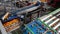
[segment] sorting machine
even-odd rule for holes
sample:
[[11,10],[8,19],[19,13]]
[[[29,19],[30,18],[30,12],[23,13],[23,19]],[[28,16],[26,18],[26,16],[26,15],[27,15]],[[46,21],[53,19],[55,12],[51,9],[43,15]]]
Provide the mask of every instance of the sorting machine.
[[[13,10],[13,12],[8,12],[2,17],[1,22],[1,23],[3,27],[2,28],[2,32],[5,31],[3,34],[6,33],[7,34],[19,29],[21,25],[21,19],[22,17],[24,21],[23,24],[26,24],[24,22],[28,23],[29,22],[33,20],[28,21],[29,18],[30,19],[36,18],[34,20],[40,16],[42,15],[40,14],[42,10],[43,13],[43,11],[46,12],[44,10],[46,9],[43,10],[41,9],[42,7],[38,1],[36,4],[22,8],[21,9]],[[44,30],[42,32],[46,31],[47,28],[43,27],[42,27]],[[15,33],[17,34],[16,31]],[[36,14],[37,12],[37,16]],[[33,16],[34,14],[34,18]],[[39,28],[38,26],[37,28]],[[39,7],[40,7],[40,8],[39,9]],[[36,15],[36,16],[35,17],[35,15]],[[27,18],[28,16],[28,19]],[[26,21],[25,22],[25,20],[26,20]],[[40,25],[39,24],[39,26],[40,26]],[[20,33],[19,32],[19,34],[20,34]]]
[[25,28],[23,28],[23,32],[25,33],[22,34],[59,34],[60,32],[59,33],[60,29],[59,31],[60,25],[60,8],[56,10],[51,13],[49,13],[49,14],[36,19],[36,20],[33,21],[27,24],[23,24],[25,25]]

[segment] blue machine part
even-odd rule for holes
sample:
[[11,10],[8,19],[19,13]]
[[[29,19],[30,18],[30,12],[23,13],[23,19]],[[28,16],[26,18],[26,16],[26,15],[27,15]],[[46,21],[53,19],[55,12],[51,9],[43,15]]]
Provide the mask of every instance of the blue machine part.
[[20,17],[17,16],[11,16],[6,20],[2,22],[7,22],[13,19],[18,18]]
[[[46,31],[47,27],[46,26],[42,26],[43,25],[42,22],[40,20],[36,20],[30,23],[26,24],[25,28],[24,29],[22,29],[24,33],[24,34],[28,34],[28,33],[32,34],[33,31],[33,34],[43,34]],[[46,34],[52,34],[52,32],[51,31],[49,31]],[[56,34],[55,32],[54,34]],[[26,26],[28,26],[26,27]],[[27,27],[29,27],[27,28]],[[28,29],[28,28],[30,28]],[[30,30],[29,29],[30,29]],[[32,32],[31,31],[32,31]]]
[[47,30],[47,27],[43,25],[45,24],[41,24],[43,23],[39,20],[36,20],[36,23],[40,26],[42,26],[40,27],[46,30]]
[[52,34],[52,32],[48,32],[45,34]]
[[[30,32],[28,29],[28,28],[31,29],[31,31],[35,34],[40,34],[45,32],[46,31],[46,27],[45,29],[42,25],[41,27],[42,23],[40,21],[36,20],[26,25],[28,27],[25,31],[28,31],[24,33]],[[38,23],[39,23],[39,24],[38,25]]]
[[15,18],[19,18],[16,16],[11,16],[7,19],[10,20],[11,20]]

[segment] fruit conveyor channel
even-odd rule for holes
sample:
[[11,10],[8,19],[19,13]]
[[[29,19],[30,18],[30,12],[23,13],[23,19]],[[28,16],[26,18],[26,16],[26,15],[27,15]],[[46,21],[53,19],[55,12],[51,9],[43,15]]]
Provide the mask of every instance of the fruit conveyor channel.
[[[45,15],[46,18],[40,18],[40,20],[44,22],[44,24],[45,24],[49,27],[55,31],[56,31],[56,30],[60,25],[59,26],[60,22],[60,10],[56,10],[55,12],[54,10],[55,14],[54,15],[52,11],[52,14],[48,15]],[[47,16],[48,17],[46,17],[46,16]]]
[[[50,26],[51,23],[50,23],[50,20],[52,21],[53,20],[53,18],[56,18],[56,20],[54,20],[52,23],[55,23],[58,22],[59,23],[60,19],[56,17],[57,13],[59,14],[60,11],[59,9],[55,11],[52,12],[52,13],[49,14],[44,16],[44,17],[41,17],[33,21],[33,22],[29,23],[28,24],[25,24],[25,28],[23,29],[24,34],[43,34],[47,30],[49,29],[54,31],[54,34],[56,32],[56,29],[54,29],[54,28],[56,25],[53,27]],[[48,22],[44,22],[44,20]],[[48,23],[50,23],[49,26]],[[55,16],[54,14],[56,14]],[[48,20],[45,19],[48,19]],[[45,17],[47,17],[45,18]],[[55,22],[55,21],[57,21]],[[49,17],[50,17],[50,18]],[[48,18],[49,18],[49,19]],[[51,18],[52,18],[52,19]],[[57,25],[58,25],[58,24]]]

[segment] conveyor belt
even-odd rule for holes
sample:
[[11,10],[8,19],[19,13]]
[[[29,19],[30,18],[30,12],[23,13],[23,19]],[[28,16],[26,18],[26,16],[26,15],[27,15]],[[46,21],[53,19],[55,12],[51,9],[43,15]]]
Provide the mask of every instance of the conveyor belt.
[[[28,33],[32,33],[32,34],[43,34],[43,32],[46,32],[47,33],[50,30],[50,32],[49,33],[54,34],[54,33],[57,34],[58,33],[58,29],[60,27],[60,18],[57,17],[57,15],[59,15],[59,13],[60,11],[59,10],[53,11],[53,12],[47,15],[44,16],[44,17],[41,17],[34,21],[25,25],[26,30],[25,31],[28,31],[24,33],[28,34]],[[56,11],[57,11],[57,12]],[[54,13],[53,13],[54,12]],[[58,13],[58,14],[57,13]],[[39,28],[40,28],[40,29]],[[39,29],[39,30],[38,29]],[[47,32],[46,32],[47,31]]]
[[[46,18],[40,18],[41,20],[42,21],[49,27],[55,30],[56,32],[56,30],[60,25],[60,17],[59,19],[60,15],[60,10],[56,10],[56,12],[55,10],[53,14],[53,12],[48,15],[45,16]],[[48,17],[46,17],[46,16],[47,16]]]

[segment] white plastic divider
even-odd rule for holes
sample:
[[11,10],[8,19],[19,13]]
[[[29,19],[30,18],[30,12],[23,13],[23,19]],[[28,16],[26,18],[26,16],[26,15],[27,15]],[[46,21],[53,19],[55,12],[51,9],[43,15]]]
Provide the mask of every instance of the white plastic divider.
[[60,14],[60,13],[58,14],[56,15],[59,16]]
[[44,23],[46,23],[46,24],[50,22],[51,21],[56,18],[55,16],[53,17]]
[[49,15],[45,15],[39,18],[40,19],[43,21],[43,19],[47,16]]
[[56,19],[54,22],[49,25],[50,28],[54,23],[57,23],[60,19]]
[[53,15],[48,15],[46,16],[42,19],[41,20],[43,21],[52,16]]
[[55,29],[60,26],[60,22],[54,27],[52,28]]
[[42,19],[46,17],[47,16],[49,15],[45,15],[39,18]]

